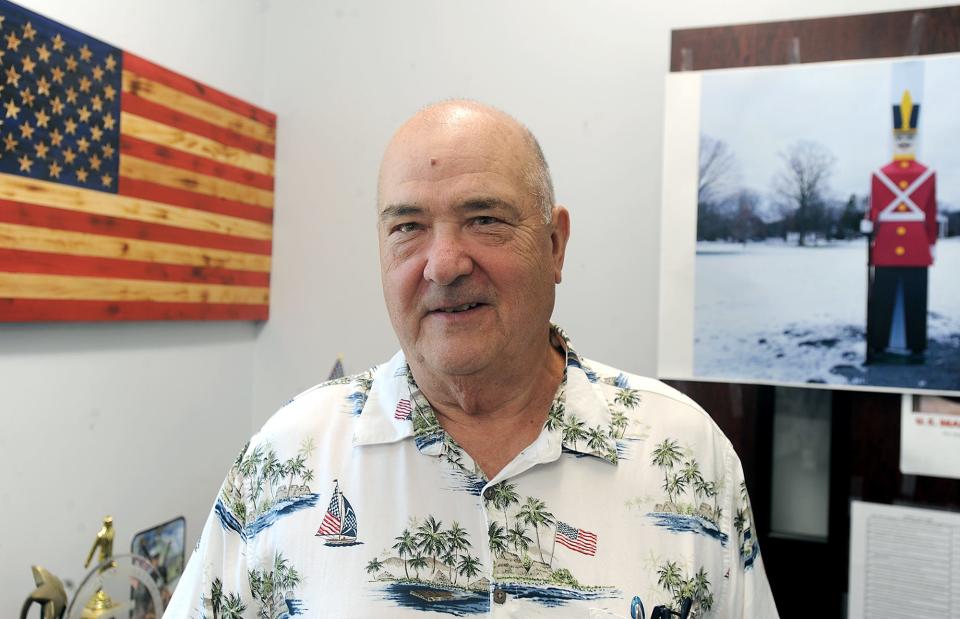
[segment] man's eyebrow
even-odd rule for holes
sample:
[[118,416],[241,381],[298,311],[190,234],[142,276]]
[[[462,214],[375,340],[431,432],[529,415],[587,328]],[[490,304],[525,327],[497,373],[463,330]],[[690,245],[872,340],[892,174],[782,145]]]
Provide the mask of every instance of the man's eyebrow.
[[[515,217],[519,217],[520,212],[518,208],[511,203],[498,198],[488,197],[469,199],[457,205],[456,210],[468,213],[487,211],[505,210]],[[414,204],[400,203],[387,206],[379,214],[380,221],[424,214],[427,210]]]
[[513,216],[518,217],[520,213],[519,209],[511,203],[497,198],[474,198],[457,205],[457,210],[468,212],[472,212],[498,210],[505,210],[511,213]]
[[379,219],[383,221],[390,219],[422,214],[425,210],[421,207],[410,204],[395,204],[386,207],[380,212]]

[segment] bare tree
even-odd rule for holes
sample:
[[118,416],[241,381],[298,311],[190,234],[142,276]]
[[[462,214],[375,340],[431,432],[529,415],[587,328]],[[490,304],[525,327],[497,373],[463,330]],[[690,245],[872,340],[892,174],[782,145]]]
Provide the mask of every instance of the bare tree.
[[780,156],[784,163],[784,168],[774,177],[773,184],[774,192],[778,196],[781,212],[792,224],[789,228],[799,232],[799,245],[803,245],[807,234],[818,230],[823,222],[825,210],[825,196],[836,159],[827,148],[818,143],[809,141],[799,141],[792,144]]
[[716,202],[724,198],[729,189],[735,182],[738,173],[736,157],[726,142],[701,133],[700,140],[699,164],[698,205],[702,208],[704,204]]

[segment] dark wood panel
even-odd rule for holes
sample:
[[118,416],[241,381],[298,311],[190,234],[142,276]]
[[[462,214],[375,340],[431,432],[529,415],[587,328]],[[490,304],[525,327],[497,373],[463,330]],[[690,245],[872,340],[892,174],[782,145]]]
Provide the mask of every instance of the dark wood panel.
[[852,500],[960,511],[960,480],[900,474],[899,468],[900,448],[900,398],[899,394],[833,391],[831,405],[831,454],[828,529],[827,541],[795,539],[770,533],[773,454],[773,424],[776,389],[764,386],[688,381],[667,381],[673,386],[701,404],[729,437],[742,461],[753,506],[758,536],[767,573],[782,619],[809,617],[811,612],[809,581],[811,574],[817,575],[817,617],[839,619],[844,616],[844,596],[847,590],[850,508]]
[[670,71],[697,70],[829,61],[948,53],[960,50],[960,6],[801,20],[676,30],[672,31]]

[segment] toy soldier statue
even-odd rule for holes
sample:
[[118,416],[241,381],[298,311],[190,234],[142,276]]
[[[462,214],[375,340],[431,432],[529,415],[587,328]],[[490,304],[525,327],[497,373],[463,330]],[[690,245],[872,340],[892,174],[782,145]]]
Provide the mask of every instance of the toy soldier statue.
[[934,246],[937,236],[935,173],[916,160],[920,106],[919,98],[922,92],[922,65],[916,62],[894,66],[893,85],[894,95],[893,114],[894,160],[872,174],[870,209],[861,229],[870,234],[867,333],[867,363],[897,360],[922,364],[927,343],[928,268],[933,264]]

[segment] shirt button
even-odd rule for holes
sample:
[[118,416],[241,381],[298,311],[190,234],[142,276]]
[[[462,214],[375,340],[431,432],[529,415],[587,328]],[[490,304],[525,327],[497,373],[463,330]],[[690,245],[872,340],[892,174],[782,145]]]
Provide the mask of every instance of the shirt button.
[[483,491],[483,495],[484,499],[488,501],[492,501],[495,494],[495,490],[493,486],[492,486]]
[[504,604],[506,600],[506,593],[503,589],[499,588],[495,588],[493,594],[493,599],[496,604]]

